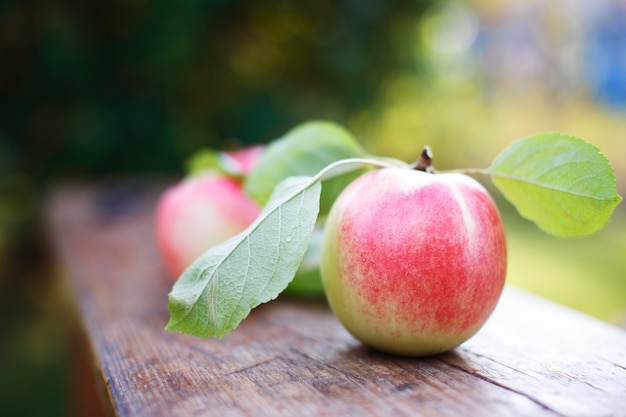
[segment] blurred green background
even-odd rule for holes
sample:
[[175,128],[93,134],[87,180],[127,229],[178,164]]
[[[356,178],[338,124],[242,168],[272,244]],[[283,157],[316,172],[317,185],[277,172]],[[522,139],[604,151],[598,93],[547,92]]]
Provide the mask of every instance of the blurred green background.
[[[337,121],[350,129],[371,153],[414,160],[425,143],[434,148],[436,168],[484,167],[513,140],[542,131],[562,130],[596,144],[609,157],[618,177],[618,193],[626,195],[626,12],[625,0],[494,1],[376,0],[269,1],[183,0],[177,2],[134,0],[91,1],[33,0],[3,2],[0,6],[0,344],[0,414],[16,416],[73,416],[67,307],[53,272],[42,229],[43,196],[50,183],[63,180],[152,173],[182,174],[185,161],[199,147],[227,148],[272,140],[300,122],[321,118]],[[608,227],[593,237],[563,241],[544,235],[499,199],[507,227],[510,255],[508,281],[619,326],[626,323],[626,210],[621,203]]]

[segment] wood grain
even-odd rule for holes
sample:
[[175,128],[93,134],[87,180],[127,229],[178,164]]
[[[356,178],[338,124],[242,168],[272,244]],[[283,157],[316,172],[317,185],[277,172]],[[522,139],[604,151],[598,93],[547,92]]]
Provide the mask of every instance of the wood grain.
[[163,330],[168,319],[167,294],[172,286],[154,243],[152,224],[154,204],[162,186],[149,180],[133,182],[58,187],[51,191],[48,224],[60,271],[66,278],[75,300],[76,310],[94,355],[96,374],[101,381],[112,412],[120,416],[544,416],[626,416],[626,332],[514,288],[506,288],[497,309],[483,329],[471,340],[448,353],[429,358],[411,359],[380,354],[362,346],[341,327],[323,301],[282,298],[256,308],[238,329],[222,339],[202,339]]

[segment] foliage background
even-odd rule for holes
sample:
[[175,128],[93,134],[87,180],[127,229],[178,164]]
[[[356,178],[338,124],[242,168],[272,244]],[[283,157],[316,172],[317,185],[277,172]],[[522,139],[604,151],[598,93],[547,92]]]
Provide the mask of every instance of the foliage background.
[[[484,167],[511,141],[538,131],[562,130],[597,144],[612,162],[618,176],[619,193],[626,196],[626,60],[626,3],[622,0],[584,0],[524,1],[350,0],[303,2],[284,0],[218,0],[144,1],[12,0],[0,4],[0,342],[0,412],[9,415],[72,415],[67,317],[40,221],[48,186],[55,181],[163,173],[181,177],[186,159],[201,147],[228,148],[269,141],[300,122],[317,118],[331,119],[347,126],[370,152],[412,161],[426,142],[434,149],[437,168]],[[618,325],[626,321],[626,214],[622,203],[609,227],[594,237],[564,242],[545,236],[499,200],[507,224],[510,258],[508,281]]]

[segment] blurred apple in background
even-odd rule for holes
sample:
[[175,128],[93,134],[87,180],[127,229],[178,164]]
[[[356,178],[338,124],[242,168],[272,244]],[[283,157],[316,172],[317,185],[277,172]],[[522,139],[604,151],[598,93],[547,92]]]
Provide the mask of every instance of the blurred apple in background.
[[211,247],[241,232],[255,220],[261,211],[261,207],[243,192],[242,179],[252,168],[263,150],[263,146],[255,146],[236,151],[217,154],[213,152],[208,156],[219,162],[220,170],[214,168],[195,173],[198,169],[191,167],[192,175],[165,190],[157,203],[155,224],[157,244],[163,256],[167,268],[173,279],[177,279],[194,260]]

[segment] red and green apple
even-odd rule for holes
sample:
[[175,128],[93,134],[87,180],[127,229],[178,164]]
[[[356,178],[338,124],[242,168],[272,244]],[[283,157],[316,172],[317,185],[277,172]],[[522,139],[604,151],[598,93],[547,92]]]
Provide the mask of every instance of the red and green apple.
[[504,229],[498,210],[486,189],[475,180],[463,174],[436,174],[413,169],[384,168],[363,175],[349,185],[336,200],[326,221],[321,254],[321,275],[327,298],[334,313],[350,333],[365,344],[384,352],[412,356],[430,355],[448,350],[467,340],[481,328],[495,307],[503,288],[506,270],[506,245]]

